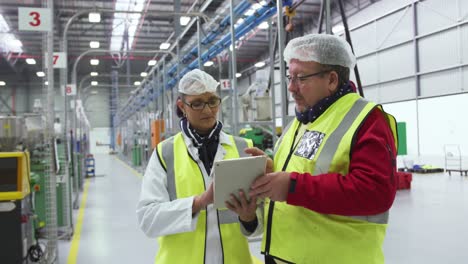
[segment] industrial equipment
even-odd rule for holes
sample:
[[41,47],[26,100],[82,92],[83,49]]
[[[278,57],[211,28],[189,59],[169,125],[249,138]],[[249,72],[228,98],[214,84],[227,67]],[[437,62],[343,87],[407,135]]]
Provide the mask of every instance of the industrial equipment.
[[23,142],[25,129],[24,118],[12,116],[0,117],[0,176],[0,258],[3,263],[22,263],[28,259],[29,251],[34,242],[34,229],[33,227],[30,188],[30,182],[29,153],[24,150]]

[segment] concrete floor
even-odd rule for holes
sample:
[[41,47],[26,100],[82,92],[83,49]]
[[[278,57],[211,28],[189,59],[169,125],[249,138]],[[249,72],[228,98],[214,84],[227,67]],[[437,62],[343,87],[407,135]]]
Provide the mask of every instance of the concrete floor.
[[[395,264],[468,263],[468,213],[468,178],[457,175],[431,174],[413,174],[413,184],[411,190],[398,191],[396,200],[391,210],[390,221],[384,247],[387,264]],[[147,238],[138,228],[135,213],[135,209],[140,189],[141,176],[114,156],[104,155],[96,155],[96,174],[104,176],[90,179],[84,214],[80,239],[75,241],[73,246],[71,241],[59,241],[59,263],[152,263],[158,248],[156,240]],[[251,247],[252,253],[260,259],[263,259],[259,252],[261,242],[252,242]],[[71,247],[77,252],[76,257],[69,257]],[[75,226],[77,225],[76,218],[77,212],[75,212]]]

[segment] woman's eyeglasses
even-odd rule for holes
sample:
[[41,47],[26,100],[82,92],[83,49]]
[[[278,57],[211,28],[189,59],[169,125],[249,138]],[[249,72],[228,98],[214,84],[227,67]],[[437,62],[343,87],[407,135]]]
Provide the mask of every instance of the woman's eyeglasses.
[[214,108],[220,105],[221,101],[221,98],[211,98],[213,99],[209,99],[207,102],[201,101],[197,101],[199,100],[190,103],[183,101],[182,102],[190,107],[194,110],[203,110],[207,104],[209,108]]

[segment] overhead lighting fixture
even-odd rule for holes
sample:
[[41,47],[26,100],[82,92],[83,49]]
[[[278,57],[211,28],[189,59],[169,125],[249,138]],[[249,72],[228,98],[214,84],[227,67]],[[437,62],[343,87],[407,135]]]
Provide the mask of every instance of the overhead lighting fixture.
[[89,22],[94,23],[99,23],[101,21],[101,17],[100,13],[92,12],[90,12],[88,16]]
[[47,81],[45,81],[44,84],[47,85],[50,83]]
[[263,7],[258,3],[255,4],[251,7],[255,10],[257,10]]
[[134,85],[137,86],[141,85],[141,82],[140,81],[136,81],[135,80]]
[[45,77],[45,73],[41,71],[37,72],[36,71],[36,75],[39,77]]
[[236,77],[238,78],[242,76],[242,74],[240,73],[236,73]]
[[215,63],[212,61],[206,61],[204,64],[205,67],[209,67],[213,65]]
[[148,62],[148,66],[152,66],[156,65],[157,61],[155,60],[149,60]]
[[95,66],[98,65],[99,65],[99,59],[91,59],[90,62],[90,64]]
[[92,93],[91,94],[95,95],[98,94],[98,91],[94,90],[90,92]]
[[5,86],[6,84],[6,82],[2,81],[0,81],[0,86]]
[[160,45],[160,49],[163,50],[165,50],[169,48],[170,47],[170,43],[168,43],[164,42],[166,43],[161,43]]
[[141,72],[140,75],[142,77],[146,77],[148,75],[147,72]]
[[335,35],[336,34],[343,32],[345,28],[344,27],[342,24],[337,24],[339,25],[335,25],[332,29],[332,31]]
[[26,58],[26,60],[25,60],[27,64],[32,65],[36,64],[36,60],[33,58]]
[[98,41],[90,41],[90,48],[99,48],[100,46],[100,42]]
[[91,72],[90,75],[93,76],[98,76],[98,72]]
[[260,24],[259,23],[259,27],[258,25],[259,29],[268,29],[269,27],[268,22],[265,21]]
[[261,61],[263,62],[259,62],[255,63],[255,67],[260,68],[265,66],[265,62]]
[[185,16],[181,16],[180,19],[180,25],[184,26],[188,25],[189,21],[190,23],[191,17]]
[[93,86],[97,86],[98,84],[98,82],[96,81],[92,81],[91,84]]
[[255,9],[251,8],[252,9],[247,10],[245,13],[246,16],[250,16],[254,14],[255,13]]

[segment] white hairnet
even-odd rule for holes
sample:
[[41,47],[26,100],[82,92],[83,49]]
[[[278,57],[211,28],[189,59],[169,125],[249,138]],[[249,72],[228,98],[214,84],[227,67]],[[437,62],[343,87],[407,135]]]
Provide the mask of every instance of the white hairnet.
[[284,51],[284,59],[288,65],[293,58],[304,62],[313,61],[321,64],[332,65],[338,65],[349,68],[351,70],[353,69],[356,63],[356,59],[349,44],[343,39],[334,35],[320,34],[310,34],[305,36],[292,39],[287,45]]
[[205,72],[198,69],[194,69],[184,75],[181,79],[179,83],[178,92],[188,95],[199,95],[208,92],[215,93],[218,83],[212,76]]

